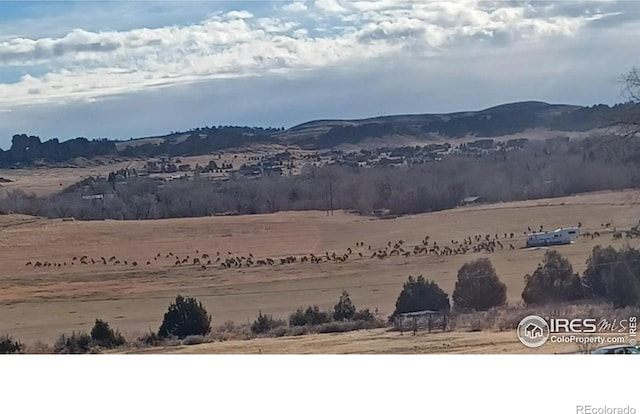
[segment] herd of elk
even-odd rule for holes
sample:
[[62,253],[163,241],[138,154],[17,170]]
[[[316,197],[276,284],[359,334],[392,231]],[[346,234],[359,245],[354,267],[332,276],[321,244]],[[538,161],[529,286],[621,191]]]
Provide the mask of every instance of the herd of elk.
[[[365,260],[370,259],[382,259],[398,256],[405,257],[427,255],[445,256],[472,253],[490,253],[504,249],[515,250],[514,241],[517,235],[513,232],[473,234],[460,239],[450,239],[448,245],[439,243],[426,235],[418,244],[410,245],[403,240],[388,241],[380,247],[375,247],[362,241],[358,241],[341,252],[311,253],[295,256],[255,258],[252,253],[239,255],[227,250],[226,256],[218,251],[214,253],[201,253],[199,249],[195,249],[195,255],[188,254],[180,256],[170,251],[164,254],[157,252],[150,260],[136,260],[120,259],[114,255],[107,257],[74,256],[70,259],[57,262],[45,261],[27,261],[26,266],[41,267],[89,266],[130,266],[135,267],[144,262],[146,267],[154,264],[180,266],[195,266],[201,271],[213,266],[224,269],[284,265],[299,263],[307,263],[316,264],[326,262],[343,263],[351,259]],[[600,231],[584,231],[582,237],[591,239],[600,237]],[[623,239],[623,233],[613,228],[613,240]],[[640,231],[627,231],[626,238],[640,237]],[[601,227],[611,227],[611,222],[601,224]],[[528,231],[532,232],[532,226],[527,226]],[[582,227],[582,222],[578,222],[578,227]],[[540,231],[545,228],[541,224]]]

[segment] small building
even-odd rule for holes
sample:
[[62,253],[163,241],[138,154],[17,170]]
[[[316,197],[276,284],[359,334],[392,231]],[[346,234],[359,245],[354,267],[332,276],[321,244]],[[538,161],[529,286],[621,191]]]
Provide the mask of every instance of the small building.
[[85,200],[98,200],[103,201],[104,199],[104,195],[100,194],[98,195],[86,195],[82,196],[82,199]]
[[445,332],[447,328],[447,313],[443,311],[427,310],[422,311],[409,312],[398,314],[394,319],[394,328],[400,331],[401,335],[404,333],[405,328],[410,328],[414,335],[416,335],[419,328],[427,329],[429,333],[434,329],[440,329]]
[[468,143],[467,146],[468,148],[472,148],[488,150],[493,148],[494,146],[494,140],[492,139],[481,139]]

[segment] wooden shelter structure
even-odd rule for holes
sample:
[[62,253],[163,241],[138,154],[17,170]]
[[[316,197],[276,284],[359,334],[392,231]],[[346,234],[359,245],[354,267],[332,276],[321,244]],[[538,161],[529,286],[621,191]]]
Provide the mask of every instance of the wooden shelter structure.
[[441,329],[445,331],[447,327],[447,316],[446,312],[441,311],[423,310],[425,311],[408,312],[399,314],[394,319],[395,328],[400,330],[401,335],[403,335],[405,329],[410,329],[415,336],[419,328],[428,329],[429,333],[436,329]]

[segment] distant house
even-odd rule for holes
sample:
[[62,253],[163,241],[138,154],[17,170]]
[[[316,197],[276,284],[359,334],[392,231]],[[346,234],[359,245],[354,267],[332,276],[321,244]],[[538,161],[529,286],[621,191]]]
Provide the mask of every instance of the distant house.
[[473,148],[486,149],[490,149],[494,147],[494,144],[492,139],[481,139],[474,141],[467,144],[467,147]]
[[479,196],[470,196],[464,198],[460,201],[460,205],[463,206],[473,205],[481,203],[485,201],[485,199]]
[[161,168],[160,167],[156,161],[147,161],[146,166],[146,168],[147,172],[152,173],[156,173],[161,172]]
[[522,148],[528,143],[528,139],[524,138],[517,138],[519,139],[515,139],[507,140],[503,145],[507,148]]
[[105,197],[101,194],[97,195],[88,195],[82,196],[82,199],[85,200],[103,200],[104,198]]
[[401,157],[381,157],[378,161],[378,165],[395,167],[399,167],[403,165],[404,163],[404,157],[400,156]]

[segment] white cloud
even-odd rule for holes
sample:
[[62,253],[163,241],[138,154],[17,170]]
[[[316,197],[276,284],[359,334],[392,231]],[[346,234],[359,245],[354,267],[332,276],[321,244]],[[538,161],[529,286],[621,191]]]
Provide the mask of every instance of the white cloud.
[[346,8],[342,6],[338,0],[316,0],[314,4],[316,8],[324,12],[335,14],[343,13],[348,12]]
[[247,11],[243,10],[241,11],[233,11],[226,13],[226,17],[230,19],[251,19],[253,16],[253,14]]
[[[36,103],[63,102],[73,99],[89,99],[155,87],[163,87],[200,80],[264,74],[273,71],[319,68],[356,62],[361,65],[370,59],[387,56],[408,57],[429,57],[443,50],[480,39],[498,41],[538,40],[556,36],[571,37],[591,21],[612,15],[600,11],[584,12],[573,15],[548,15],[548,10],[538,12],[524,4],[518,6],[500,1],[489,3],[474,0],[433,2],[401,0],[352,1],[318,0],[313,4],[317,10],[341,20],[342,26],[327,23],[324,16],[308,17],[314,14],[271,16],[257,16],[247,11],[232,11],[225,14],[218,13],[197,24],[116,31],[95,31],[75,29],[62,36],[37,38],[15,37],[0,41],[0,66],[28,67],[33,64],[47,69],[43,75],[26,74],[16,83],[0,84],[0,109]],[[301,2],[294,2],[281,7],[288,11],[304,11],[307,6]]]
[[299,12],[306,11],[307,7],[304,2],[298,1],[283,5],[282,10],[289,12]]

